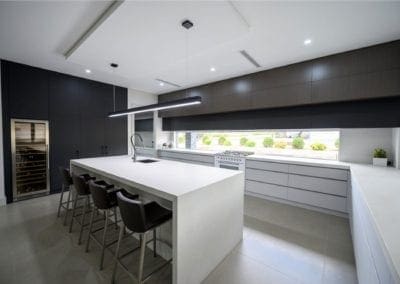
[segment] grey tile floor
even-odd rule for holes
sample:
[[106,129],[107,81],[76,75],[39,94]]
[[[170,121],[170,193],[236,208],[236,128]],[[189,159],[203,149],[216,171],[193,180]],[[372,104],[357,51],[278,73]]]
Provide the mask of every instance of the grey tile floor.
[[[346,219],[251,197],[245,197],[244,239],[215,269],[204,282],[208,284],[221,283],[341,283],[357,283],[349,225]],[[107,252],[105,258],[105,270],[98,271],[98,260],[100,249],[92,243],[90,253],[84,253],[84,246],[77,246],[77,226],[72,234],[68,234],[67,228],[62,226],[61,220],[56,218],[57,203],[59,194],[15,203],[0,208],[0,282],[9,284],[18,283],[109,283],[112,269],[112,254]],[[169,266],[147,283],[171,283],[171,269]],[[129,278],[121,270],[118,274],[118,283],[129,283]],[[152,258],[149,252],[146,270],[160,260]],[[133,268],[136,264],[136,256],[133,255],[125,261]],[[126,249],[135,245],[135,240],[131,239],[124,244]],[[110,239],[114,237],[111,232]]]

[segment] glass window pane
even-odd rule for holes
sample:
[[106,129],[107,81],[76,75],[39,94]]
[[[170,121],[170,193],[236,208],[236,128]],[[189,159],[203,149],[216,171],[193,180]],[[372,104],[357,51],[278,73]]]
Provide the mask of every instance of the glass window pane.
[[260,155],[274,155],[298,157],[315,158],[337,160],[338,158],[340,130],[335,129],[326,129],[322,130],[270,130],[248,131],[226,131],[222,132],[210,131],[200,131],[187,133],[183,132],[176,132],[176,148],[190,148],[194,150],[203,150],[222,151],[227,150],[250,151]]

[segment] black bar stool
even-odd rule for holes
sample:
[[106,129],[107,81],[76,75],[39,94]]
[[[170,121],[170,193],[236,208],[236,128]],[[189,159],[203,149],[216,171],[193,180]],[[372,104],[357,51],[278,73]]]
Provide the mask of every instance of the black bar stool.
[[[122,192],[127,195],[131,198],[134,199],[138,198],[138,195],[131,195],[122,189],[117,189],[112,185],[106,184],[100,184],[95,182],[91,180],[89,183],[89,188],[92,196],[94,207],[91,214],[89,229],[89,232],[86,243],[86,252],[88,252],[89,248],[90,239],[92,238],[101,248],[100,270],[104,269],[103,268],[104,256],[105,249],[116,242],[117,240],[107,244],[106,243],[107,230],[109,225],[109,218],[114,216],[114,223],[117,230],[118,226],[117,223],[118,223],[116,210],[117,206],[117,192]],[[104,227],[92,231],[94,216],[96,210],[102,210],[105,214]],[[102,241],[97,240],[93,234],[101,230],[104,230],[103,233]],[[111,212],[113,215],[109,216]]]
[[[152,275],[160,270],[171,262],[172,258],[149,274],[145,278],[143,275],[143,270],[145,251],[147,243],[146,240],[146,236],[148,232],[153,231],[153,239],[148,242],[153,241],[154,258],[157,256],[156,249],[156,228],[168,221],[172,218],[172,211],[169,210],[163,207],[154,201],[146,204],[141,201],[127,198],[120,191],[117,194],[118,205],[120,209],[121,217],[125,225],[121,227],[115,256],[115,261],[112,279],[112,283],[114,283],[118,264],[124,269],[133,280],[141,284],[148,280]],[[140,246],[129,252],[129,253],[140,248],[140,254],[138,272],[137,278],[129,272],[128,268],[120,260],[128,254],[125,254],[119,257],[119,252],[125,229],[125,226],[130,230],[135,233],[138,233],[140,238]]]
[[72,232],[73,223],[75,218],[81,215],[75,215],[75,210],[76,212],[78,200],[84,200],[83,210],[81,216],[82,216],[81,221],[77,220],[77,222],[80,226],[80,231],[78,243],[80,245],[81,243],[83,230],[88,224],[84,224],[86,214],[88,207],[90,211],[90,192],[88,184],[88,181],[97,179],[88,175],[77,175],[72,172],[72,177],[73,183],[75,190],[75,194],[72,211],[72,215],[70,223],[69,232]]
[[[71,187],[73,183],[71,177],[70,172],[67,168],[61,167],[59,167],[59,171],[62,177],[62,187],[60,199],[58,208],[57,217],[60,217],[60,212],[62,207],[66,210],[64,218],[63,225],[66,225],[67,217],[69,210],[69,205],[71,197]],[[63,198],[65,190],[68,190],[68,195],[67,200],[68,201],[64,202]]]

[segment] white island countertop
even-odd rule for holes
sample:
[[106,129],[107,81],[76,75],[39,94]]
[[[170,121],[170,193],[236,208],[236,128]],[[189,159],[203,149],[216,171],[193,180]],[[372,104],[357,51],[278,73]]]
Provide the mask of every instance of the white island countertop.
[[158,235],[172,244],[172,284],[200,284],[215,268],[237,245],[242,240],[243,234],[244,178],[244,172],[160,159],[154,159],[158,162],[148,163],[140,163],[147,157],[138,157],[137,162],[133,162],[130,156],[111,156],[107,157],[71,160],[72,173],[88,173],[99,179],[103,179],[145,198],[164,204],[169,203],[172,214],[172,220],[163,225],[159,230]]
[[[243,172],[212,167],[179,162],[155,158],[141,157],[136,158],[138,161],[134,163],[130,156],[112,156],[114,157],[94,158],[71,160],[72,165],[82,166],[92,171],[110,178],[116,178],[134,187],[139,185],[155,191],[159,194],[168,199],[173,200],[178,197],[209,185],[242,173]],[[138,160],[153,159],[158,161],[151,163],[142,163]]]

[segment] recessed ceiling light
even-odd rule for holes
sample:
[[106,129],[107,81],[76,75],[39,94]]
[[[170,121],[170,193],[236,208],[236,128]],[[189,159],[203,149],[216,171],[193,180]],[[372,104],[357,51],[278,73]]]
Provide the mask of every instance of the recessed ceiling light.
[[92,73],[91,72],[91,70],[89,69],[85,69],[85,72],[88,74]]
[[164,86],[164,82],[159,82],[160,87],[161,86]]
[[312,41],[311,39],[305,39],[303,43],[305,44],[303,45],[309,45],[313,42]]
[[215,72],[216,70],[216,68],[215,67],[211,67],[210,70],[211,72]]

